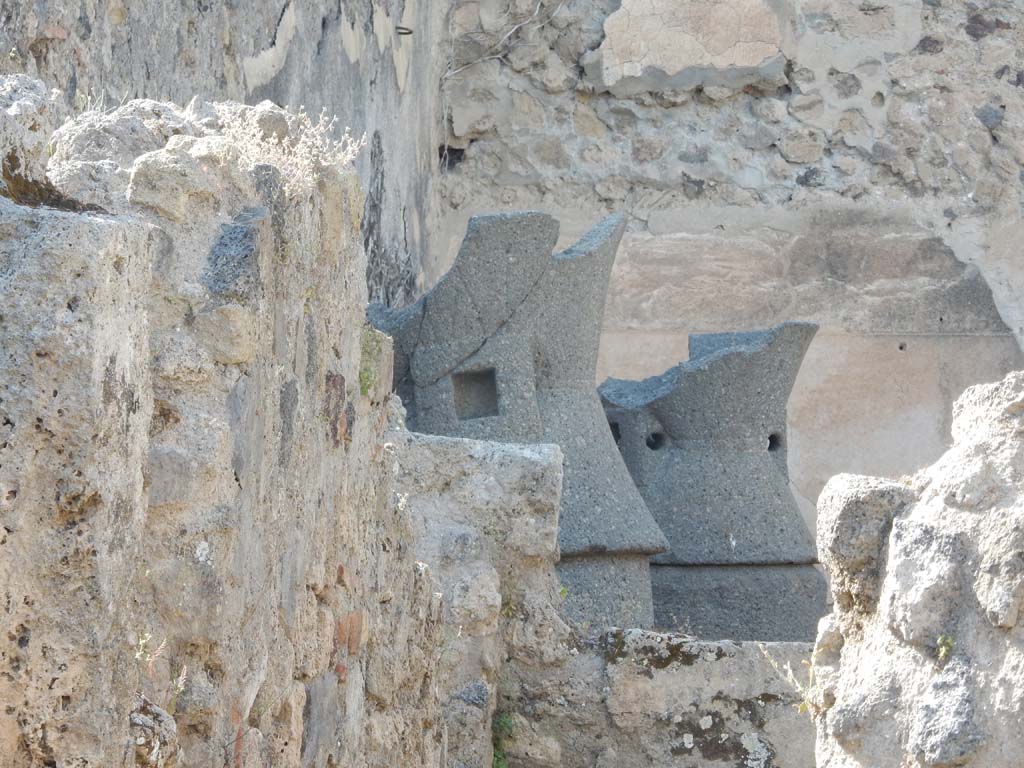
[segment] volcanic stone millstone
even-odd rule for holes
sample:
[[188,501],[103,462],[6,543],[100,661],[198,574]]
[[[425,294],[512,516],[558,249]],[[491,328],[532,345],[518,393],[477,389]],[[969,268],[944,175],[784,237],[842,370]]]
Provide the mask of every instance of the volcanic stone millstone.
[[814,545],[790,491],[787,464],[786,404],[802,359],[818,327],[808,323],[787,323],[766,331],[691,335],[689,360],[660,375],[639,382],[608,379],[600,388],[611,430],[644,500],[670,541],[671,550],[653,557],[655,617],[657,626],[679,628],[709,638],[810,640],[825,608],[825,582],[813,565],[817,559]]
[[609,274],[626,222],[620,214],[605,219],[569,249],[553,254],[559,231],[558,221],[542,212],[518,212],[472,217],[454,265],[435,287],[415,304],[396,311],[374,304],[368,312],[372,323],[395,338],[395,384],[408,409],[410,428],[427,433],[509,442],[558,444],[564,453],[564,474],[559,536],[563,573],[569,585],[565,608],[569,617],[593,623],[648,627],[653,621],[648,556],[667,550],[667,542],[633,483],[612,438],[594,386],[599,337]]

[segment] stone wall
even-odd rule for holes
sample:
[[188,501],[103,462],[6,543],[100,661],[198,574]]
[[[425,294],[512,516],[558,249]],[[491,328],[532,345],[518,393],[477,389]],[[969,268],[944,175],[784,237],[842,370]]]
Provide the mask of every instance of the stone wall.
[[558,558],[557,531],[562,478],[562,455],[557,446],[503,444],[395,431],[388,435],[394,446],[396,463],[395,493],[412,518],[417,556],[427,563],[438,580],[443,600],[443,640],[436,675],[443,710],[447,765],[456,768],[491,768],[494,739],[491,723],[503,705],[499,699],[499,681],[518,674],[524,665],[544,668],[565,657],[569,628],[558,615],[559,585],[554,565]]
[[839,470],[898,475],[937,458],[949,441],[949,405],[967,385],[997,378],[1022,364],[1024,275],[1016,244],[1024,225],[1019,214],[1024,148],[1020,143],[1024,18],[1018,5],[997,0],[968,4],[934,0],[880,0],[866,4],[826,0],[752,0],[663,2],[459,0],[453,4],[451,65],[443,81],[450,150],[441,183],[441,227],[425,271],[428,285],[447,269],[469,216],[480,211],[537,208],[559,218],[565,245],[608,211],[627,211],[631,220],[611,279],[598,378],[653,375],[686,358],[686,338],[692,332],[765,328],[785,320],[810,320],[821,324],[790,401],[791,470],[797,496],[810,523],[817,493]]
[[1024,695],[1024,505],[1021,498],[1024,485],[1024,372],[1013,372],[1000,382],[969,388],[953,409],[953,445],[936,464],[900,481],[842,474],[829,481],[819,503],[819,547],[832,584],[835,610],[821,621],[814,653],[814,686],[809,700],[817,725],[817,752],[819,768],[895,768],[899,766],[971,766],[1000,768],[1020,765],[1024,742],[1021,720]]
[[812,768],[815,764],[811,719],[801,706],[809,645],[798,643],[697,642],[692,637],[635,630],[616,630],[577,640],[560,666],[525,670],[502,685],[505,705],[511,713],[509,738],[505,747],[511,765],[533,768],[658,768],[665,766],[697,768]]
[[557,611],[568,595],[559,589],[556,571],[561,455],[556,446],[527,446],[394,432],[388,434],[398,468],[394,491],[413,519],[417,552],[438,579],[444,602],[443,644],[436,675],[446,731],[446,759],[452,768],[660,768],[668,765],[697,768],[813,768],[814,734],[810,715],[800,710],[810,645],[799,643],[704,643],[687,636],[563,623]]
[[[276,107],[194,101],[186,108],[144,99],[62,124],[63,100],[27,77],[0,80],[0,135],[5,162],[0,211],[4,294],[0,494],[4,636],[0,642],[0,692],[9,704],[0,717],[0,748],[13,764],[190,766],[491,765],[494,751],[511,765],[575,766],[635,753],[632,765],[654,766],[671,756],[737,766],[783,754],[781,765],[804,766],[812,729],[790,706],[794,695],[782,669],[754,646],[696,646],[681,637],[568,626],[558,615],[566,597],[555,571],[563,460],[558,446],[520,446],[415,435],[396,428],[390,341],[363,325],[365,257],[358,227],[363,200],[354,174],[281,149],[274,139],[297,140],[318,127]],[[778,645],[784,663],[795,662],[807,649]],[[653,696],[635,691],[653,668]]]
[[[53,136],[48,181],[21,178],[18,198],[44,197],[49,207],[22,206],[0,196],[0,283],[6,301],[0,320],[0,418],[0,590],[5,631],[0,638],[0,750],[6,765],[118,766],[122,765],[211,766],[439,765],[442,753],[433,680],[440,640],[440,600],[428,571],[412,557],[410,517],[391,500],[384,444],[391,376],[390,343],[364,326],[365,260],[359,223],[364,201],[354,174],[312,164],[300,169],[261,151],[257,141],[269,134],[295,137],[304,127],[278,109],[195,103],[187,110],[151,101],[132,101],[109,113],[84,113]],[[43,88],[11,89],[5,81],[1,136],[21,136],[20,145],[36,146],[21,129],[45,133],[48,107]],[[36,167],[30,151],[18,167]]]
[[256,103],[267,98],[277,103],[342,116],[355,133],[366,133],[371,148],[357,162],[366,195],[363,212],[362,235],[369,259],[368,276],[372,296],[390,303],[403,303],[414,293],[420,254],[429,250],[431,187],[437,160],[439,53],[438,42],[445,15],[425,0],[394,0],[242,2],[238,0],[202,0],[182,5],[158,0],[87,0],[71,3],[46,0],[42,2],[7,2],[0,9],[0,74],[27,73],[60,90],[67,106],[113,106],[128,98],[148,98],[186,103],[194,97]]

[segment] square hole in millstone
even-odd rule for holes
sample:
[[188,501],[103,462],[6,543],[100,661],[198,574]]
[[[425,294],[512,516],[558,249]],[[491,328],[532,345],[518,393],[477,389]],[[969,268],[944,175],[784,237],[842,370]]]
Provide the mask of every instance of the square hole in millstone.
[[452,374],[456,415],[459,420],[465,420],[499,415],[498,404],[498,395],[495,370],[494,368]]

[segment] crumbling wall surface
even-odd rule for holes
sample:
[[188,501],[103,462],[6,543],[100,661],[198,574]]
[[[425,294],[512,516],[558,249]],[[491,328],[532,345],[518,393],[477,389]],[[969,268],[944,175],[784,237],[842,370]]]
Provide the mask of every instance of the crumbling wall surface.
[[812,708],[816,713],[819,768],[892,768],[908,766],[980,766],[1000,768],[1020,765],[1024,747],[1021,713],[1024,709],[1024,537],[1024,372],[1013,372],[998,383],[970,387],[956,403],[953,414],[954,445],[935,465],[899,482],[844,474],[832,479],[819,502],[819,550],[832,581],[835,610],[821,622],[814,653]]
[[468,217],[481,211],[537,209],[558,217],[566,244],[607,211],[627,212],[629,222],[610,282],[598,374],[638,380],[686,360],[688,333],[762,328],[790,320],[808,320],[821,326],[794,388],[790,409],[792,479],[808,521],[823,483],[839,471],[899,475],[936,460],[949,441],[948,407],[964,388],[1022,367],[1024,268],[1020,259],[1024,94],[1024,12],[1019,3],[892,0],[853,3],[840,0],[629,0],[512,2],[458,0],[453,4],[451,62],[443,81],[450,147],[441,180],[441,225],[425,282],[435,282],[451,262]]
[[341,3],[330,0],[263,2],[233,0],[169,3],[164,0],[85,0],[81,2],[5,0],[0,9],[0,74],[27,73],[60,90],[66,106],[111,106],[134,97],[186,103],[194,97],[256,103],[267,98],[281,105],[304,106],[311,112],[343,116],[356,133],[366,132],[372,147],[357,164],[367,194],[362,234],[369,259],[368,278],[375,298],[399,304],[411,298],[419,266],[418,253],[426,248],[432,177],[436,164],[439,63],[437,43],[445,15],[425,0],[361,0]]
[[5,766],[211,766],[437,765],[441,756],[433,680],[441,616],[431,577],[410,551],[410,519],[390,499],[383,441],[392,372],[388,340],[364,328],[365,260],[359,226],[363,200],[353,173],[266,153],[259,140],[272,135],[295,138],[304,126],[277,108],[196,103],[188,110],[151,101],[132,101],[111,112],[84,114],[54,135],[49,181],[74,210],[21,205],[0,196],[0,284],[6,301],[0,315],[0,516],[0,589],[4,631],[0,637],[0,752]]
[[691,637],[638,630],[612,630],[573,645],[562,667],[523,671],[503,686],[503,700],[511,713],[511,734],[505,745],[510,764],[527,768],[659,768],[666,765],[691,768],[814,768],[813,724],[807,714],[798,711],[810,645],[799,643],[697,642]]
[[564,624],[557,611],[567,596],[556,578],[558,509],[563,460],[557,446],[502,444],[397,431],[388,434],[396,462],[395,493],[414,521],[417,553],[438,579],[444,598],[444,639],[436,676],[445,724],[448,765],[460,768],[489,768],[493,765],[533,768],[656,768],[669,765],[696,768],[812,768],[814,728],[808,714],[797,712],[810,645],[795,643],[702,643],[681,635]]
[[569,629],[558,615],[559,587],[554,565],[558,558],[557,529],[562,476],[562,454],[557,446],[504,444],[395,431],[389,434],[396,460],[395,493],[412,518],[417,557],[428,564],[441,585],[444,607],[443,643],[436,674],[444,714],[448,765],[458,768],[490,768],[492,761],[492,720],[499,707],[498,690],[501,679],[518,675],[521,667],[544,668],[565,658]]

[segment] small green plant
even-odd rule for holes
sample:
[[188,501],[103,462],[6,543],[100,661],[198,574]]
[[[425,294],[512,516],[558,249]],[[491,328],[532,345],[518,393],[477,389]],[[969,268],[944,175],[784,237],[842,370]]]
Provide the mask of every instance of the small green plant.
[[497,712],[492,721],[492,737],[493,753],[492,768],[508,768],[508,759],[505,749],[505,742],[512,737],[514,729],[514,721],[511,714],[504,712]]
[[564,602],[569,594],[569,590],[567,586],[562,586],[559,591],[559,595],[562,601]]
[[510,597],[503,600],[502,606],[499,614],[504,618],[509,619],[519,618],[522,614],[521,605],[512,598]]
[[514,721],[510,713],[502,712],[495,715],[492,726],[492,731],[497,738],[506,739],[512,736],[514,728]]
[[812,692],[815,684],[814,669],[810,662],[804,659],[801,663],[807,668],[807,684],[801,683],[794,672],[790,663],[781,664],[772,657],[764,643],[758,643],[758,648],[775,671],[800,697],[800,703],[795,706],[799,714],[808,713],[812,718],[818,713],[818,708],[813,701]]
[[948,634],[942,634],[937,638],[936,645],[936,657],[941,662],[947,661],[952,654],[955,643],[954,638]]
[[360,393],[365,397],[369,394],[376,380],[378,363],[382,349],[381,334],[370,327],[365,327],[362,334],[361,345],[361,354],[359,376]]
[[797,710],[799,714],[803,714],[807,713],[813,715],[813,704],[810,697],[810,692],[814,684],[814,671],[810,663],[806,661],[801,662],[808,667],[808,681],[806,686],[798,688],[802,698],[800,702],[797,706]]

